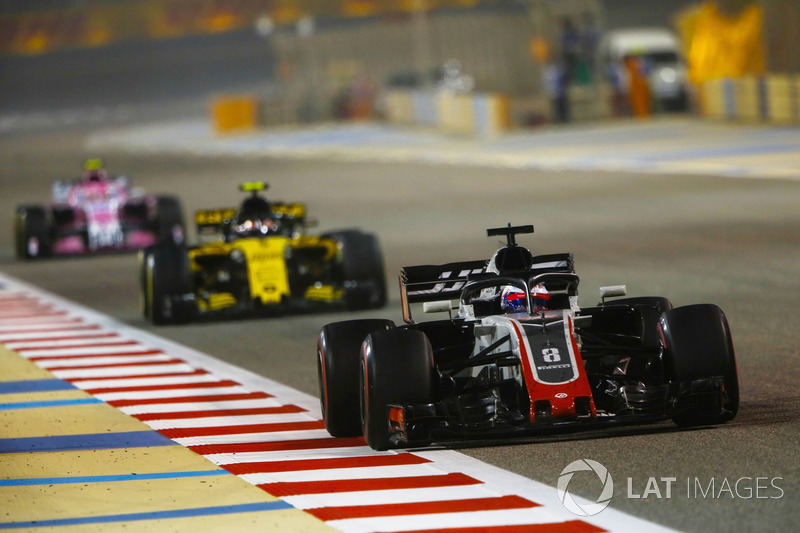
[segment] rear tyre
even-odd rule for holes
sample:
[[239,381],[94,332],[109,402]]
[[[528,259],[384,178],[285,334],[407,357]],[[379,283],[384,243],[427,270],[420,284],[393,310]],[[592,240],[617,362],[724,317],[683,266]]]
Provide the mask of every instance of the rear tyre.
[[365,339],[361,352],[360,391],[361,419],[362,433],[368,445],[377,450],[427,444],[422,442],[412,442],[400,443],[392,440],[388,405],[417,404],[433,403],[433,358],[431,345],[426,335],[422,331],[403,329],[390,330],[372,332]]
[[663,333],[665,346],[665,369],[669,377],[676,382],[684,384],[697,380],[715,377],[722,377],[725,392],[722,403],[715,401],[697,401],[672,419],[680,426],[692,426],[723,423],[734,418],[738,411],[739,403],[739,388],[734,349],[727,320],[723,312],[718,306],[710,304],[699,304],[676,308],[665,312],[661,319],[661,329]]
[[170,196],[158,196],[156,206],[156,238],[157,242],[163,244],[170,243],[179,245],[184,243],[185,239],[185,226],[183,212],[181,204],[178,198]]
[[346,230],[326,235],[326,236],[337,240],[342,246],[341,274],[346,288],[345,297],[348,308],[352,310],[381,308],[386,305],[387,291],[383,257],[377,237],[373,234],[364,233],[358,230]]
[[34,259],[51,255],[51,247],[49,225],[47,213],[45,207],[33,205],[34,206],[21,206],[17,208],[15,215],[15,248],[17,257],[21,259]]
[[152,320],[151,311],[152,310],[150,296],[150,291],[148,289],[148,269],[147,264],[151,261],[150,256],[152,255],[154,247],[151,246],[140,250],[137,255],[138,259],[139,269],[140,302],[143,315],[147,320]]
[[160,245],[148,249],[142,253],[143,260],[142,264],[143,272],[142,276],[145,311],[145,316],[155,324],[177,323],[186,321],[191,317],[189,305],[179,305],[180,297],[191,293],[189,262],[188,255],[185,248],[173,245]]
[[322,328],[317,341],[317,355],[321,410],[326,429],[333,437],[352,437],[361,435],[359,380],[361,346],[366,336],[373,331],[392,329],[394,324],[391,320],[374,319],[346,321],[328,324]]
[[604,304],[603,307],[618,305],[628,305],[636,307],[640,311],[643,320],[642,341],[642,345],[646,347],[659,347],[661,340],[659,329],[659,323],[661,316],[664,312],[673,308],[671,301],[664,297],[656,297],[647,296],[643,297],[638,297],[618,299],[613,300]]

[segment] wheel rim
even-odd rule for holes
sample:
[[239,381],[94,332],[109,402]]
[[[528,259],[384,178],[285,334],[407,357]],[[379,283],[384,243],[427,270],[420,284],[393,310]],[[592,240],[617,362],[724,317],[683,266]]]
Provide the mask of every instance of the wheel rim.
[[366,384],[366,366],[363,357],[361,360],[359,377],[360,401],[360,416],[363,436],[364,435],[366,438],[368,430],[368,392]]
[[325,377],[324,358],[322,347],[318,345],[317,353],[318,367],[318,374],[319,390],[321,391],[320,398],[320,404],[323,420],[327,422],[328,416],[328,412],[327,389]]
[[27,251],[29,256],[34,257],[39,254],[40,246],[38,238],[34,237],[29,237],[27,245]]

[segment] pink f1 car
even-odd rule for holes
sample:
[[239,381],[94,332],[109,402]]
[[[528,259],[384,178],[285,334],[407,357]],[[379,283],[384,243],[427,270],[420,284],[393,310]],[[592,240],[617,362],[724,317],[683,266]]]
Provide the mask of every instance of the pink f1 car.
[[48,205],[18,205],[15,216],[15,230],[16,252],[19,258],[31,259],[56,255],[71,255],[136,250],[162,242],[183,243],[185,231],[181,204],[176,197],[147,195],[130,187],[126,176],[109,177],[99,160],[88,160],[85,174],[78,179],[57,181],[53,186],[52,202]]

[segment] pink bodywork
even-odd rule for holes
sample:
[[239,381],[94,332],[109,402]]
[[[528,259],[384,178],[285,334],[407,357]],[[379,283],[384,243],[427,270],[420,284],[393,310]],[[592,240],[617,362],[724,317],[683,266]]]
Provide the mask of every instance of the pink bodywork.
[[75,227],[86,227],[89,238],[88,247],[81,237],[76,235],[64,237],[53,243],[53,252],[57,254],[78,254],[104,249],[138,249],[155,244],[156,240],[155,235],[149,231],[139,230],[129,231],[126,235],[122,230],[121,210],[129,199],[129,192],[125,181],[89,173],[78,182],[70,186],[64,197],[55,200],[65,202],[74,209],[75,219],[72,223]]

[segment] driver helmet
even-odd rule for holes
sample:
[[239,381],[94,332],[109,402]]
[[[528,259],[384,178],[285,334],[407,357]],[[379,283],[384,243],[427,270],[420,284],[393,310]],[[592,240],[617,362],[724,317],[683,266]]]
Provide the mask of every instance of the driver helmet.
[[89,159],[84,162],[84,179],[87,181],[102,181],[107,178],[107,174],[104,168],[104,162],[100,159]]
[[274,221],[268,218],[263,219],[255,217],[245,219],[232,227],[235,233],[241,236],[254,236],[265,235],[276,232],[277,228]]
[[[501,296],[501,309],[507,313],[515,313],[527,311],[527,296],[524,291],[514,286],[506,286],[503,290]],[[549,299],[549,294],[543,283],[540,283],[531,288],[530,295],[532,299],[532,310],[536,311],[547,310]]]
[[268,201],[263,198],[255,196],[244,201],[241,209],[232,228],[234,233],[240,236],[261,236],[277,232],[277,224],[273,219],[270,205]]

